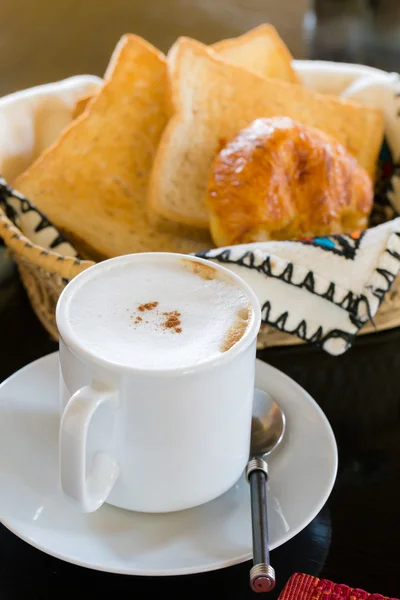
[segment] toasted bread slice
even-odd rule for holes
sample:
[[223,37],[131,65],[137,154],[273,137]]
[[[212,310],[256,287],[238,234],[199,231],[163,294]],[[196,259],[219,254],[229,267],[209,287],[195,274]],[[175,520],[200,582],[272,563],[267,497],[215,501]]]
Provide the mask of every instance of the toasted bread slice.
[[[209,46],[223,59],[243,67],[261,76],[275,78],[295,83],[300,83],[300,79],[291,65],[293,58],[290,52],[274,27],[269,24],[263,24],[237,37],[222,40]],[[78,100],[72,118],[77,118],[84,110],[92,95],[86,95]]]
[[315,93],[303,87],[274,79],[262,78],[248,71],[220,59],[204,45],[189,39],[181,39],[168,56],[172,99],[176,112],[164,132],[155,159],[150,183],[148,200],[149,210],[173,221],[204,229],[208,228],[208,216],[205,204],[206,189],[210,166],[220,146],[258,117],[287,116],[304,124],[313,126],[333,136],[349,150],[372,177],[383,138],[383,115],[379,110],[336,98]]
[[[294,83],[301,83],[298,77],[291,65],[292,57],[288,49],[273,26],[268,24],[263,24],[238,37],[222,40],[208,47],[222,59],[242,67],[263,77],[277,78]],[[183,224],[161,215],[154,210],[150,202],[148,208],[149,219],[159,230],[177,233],[185,232],[193,237],[202,238],[201,229],[188,223]],[[176,111],[171,98],[171,91],[168,90],[168,109],[171,115]],[[169,51],[172,56],[184,38],[179,38]]]
[[210,247],[211,241],[204,243],[155,231],[146,220],[145,195],[155,152],[167,120],[165,108],[167,77],[165,56],[145,41],[134,35],[127,35],[121,39],[114,52],[101,89],[78,119],[72,122],[57,141],[26,171],[15,182],[15,187],[28,197],[76,246],[85,255],[95,258],[110,257],[132,252],[161,251],[191,252]]
[[292,67],[292,62],[293,58],[286,45],[283,41],[274,27],[269,24],[263,24],[238,37],[229,39],[223,40],[212,45],[211,47],[222,59],[247,69],[263,77],[275,78],[294,83],[300,83],[300,79],[295,71]]
[[78,99],[76,103],[72,114],[72,118],[75,119],[79,117],[84,111],[89,102],[95,95],[96,94],[92,94],[88,95],[85,95]]

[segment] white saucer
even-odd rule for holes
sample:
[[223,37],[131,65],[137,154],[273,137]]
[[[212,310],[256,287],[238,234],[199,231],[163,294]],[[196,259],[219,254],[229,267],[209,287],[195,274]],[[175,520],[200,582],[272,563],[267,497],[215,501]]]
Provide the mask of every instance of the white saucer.
[[[72,563],[108,572],[141,575],[178,575],[208,571],[243,562],[251,558],[251,530],[249,488],[243,476],[232,489],[214,501],[194,509],[161,515],[134,513],[107,506],[90,515],[78,513],[60,493],[58,487],[58,354],[55,353],[32,363],[15,374],[0,386],[0,513],[2,523],[22,539],[44,552]],[[269,392],[279,401],[287,416],[287,430],[283,443],[270,458],[269,516],[271,549],[276,548],[297,534],[317,515],[331,492],[337,469],[337,448],[332,430],[320,408],[304,390],[284,374],[257,360],[256,386]]]

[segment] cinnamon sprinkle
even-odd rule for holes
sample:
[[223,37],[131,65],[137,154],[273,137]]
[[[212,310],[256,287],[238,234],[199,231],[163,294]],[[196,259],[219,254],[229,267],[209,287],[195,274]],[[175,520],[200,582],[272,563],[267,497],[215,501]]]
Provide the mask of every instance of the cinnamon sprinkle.
[[157,302],[147,302],[149,303],[145,303],[138,306],[138,310],[141,312],[152,310],[157,307],[159,303]]
[[[182,326],[180,318],[182,314],[176,310],[161,313],[156,309],[155,314],[157,320],[152,322],[156,329],[161,327],[164,332],[169,331],[172,333],[182,333]],[[146,311],[153,311],[160,304],[157,302],[147,302],[149,303],[144,303],[138,306],[137,310],[142,313]],[[141,316],[136,315],[132,315],[133,326],[142,323],[149,324],[148,320],[143,320]]]
[[175,331],[176,333],[180,333],[182,332],[181,323],[180,319],[181,313],[177,311],[171,311],[167,312],[164,312],[163,315],[168,318],[160,325],[165,329],[171,329]]

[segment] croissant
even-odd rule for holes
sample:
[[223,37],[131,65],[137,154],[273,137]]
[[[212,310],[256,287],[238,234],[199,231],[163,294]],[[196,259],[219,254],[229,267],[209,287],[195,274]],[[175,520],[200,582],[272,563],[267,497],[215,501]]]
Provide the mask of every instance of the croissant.
[[370,177],[353,156],[332,137],[317,129],[300,123],[286,117],[256,119],[232,140],[224,145],[217,155],[212,165],[209,177],[206,200],[209,212],[211,233],[214,243],[219,246],[270,240],[286,240],[353,232],[365,228],[373,201],[373,187]]

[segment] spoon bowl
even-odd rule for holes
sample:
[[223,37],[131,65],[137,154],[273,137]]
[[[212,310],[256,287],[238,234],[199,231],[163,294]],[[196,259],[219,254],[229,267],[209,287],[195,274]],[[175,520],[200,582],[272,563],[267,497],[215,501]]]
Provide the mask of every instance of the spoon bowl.
[[282,410],[278,404],[268,393],[256,388],[254,394],[251,433],[250,455],[253,457],[263,457],[268,455],[279,445],[283,438],[286,426],[286,419]]

